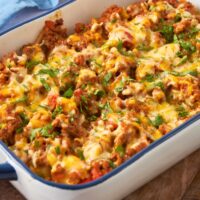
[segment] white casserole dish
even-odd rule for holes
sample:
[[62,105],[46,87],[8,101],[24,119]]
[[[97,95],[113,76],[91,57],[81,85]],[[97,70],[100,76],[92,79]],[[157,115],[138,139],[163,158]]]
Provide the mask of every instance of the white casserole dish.
[[[28,200],[53,200],[57,199],[74,200],[82,199],[80,200],[112,200],[121,199],[170,167],[200,147],[200,113],[182,125],[169,133],[140,152],[111,172],[100,178],[95,181],[86,184],[78,185],[64,185],[54,183],[44,180],[31,172],[6,146],[3,142],[0,141],[0,179],[15,179],[12,183]],[[87,22],[92,16],[99,16],[103,10],[113,4],[124,6],[134,2],[134,0],[100,0],[76,0],[60,8],[65,24],[68,28],[68,30],[73,30],[74,24],[78,22]],[[0,37],[0,57],[10,51],[17,49],[23,45],[34,40],[43,26],[46,19],[55,14],[55,11],[47,15],[34,20],[18,27],[4,34]],[[190,1],[195,5],[200,8],[200,2],[197,0]]]

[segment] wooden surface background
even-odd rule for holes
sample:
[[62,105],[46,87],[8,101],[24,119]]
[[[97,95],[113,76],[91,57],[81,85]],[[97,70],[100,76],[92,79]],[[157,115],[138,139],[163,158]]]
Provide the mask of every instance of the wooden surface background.
[[[123,200],[200,200],[200,149],[194,153],[186,158],[182,161],[153,180],[135,192],[134,192]],[[3,181],[0,184],[0,200],[25,200],[10,184],[9,182]]]

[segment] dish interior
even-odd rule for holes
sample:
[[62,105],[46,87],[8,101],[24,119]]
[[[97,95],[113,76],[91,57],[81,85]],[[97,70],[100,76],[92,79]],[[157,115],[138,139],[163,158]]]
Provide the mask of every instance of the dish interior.
[[98,18],[92,18],[90,24],[77,23],[75,27],[75,33],[68,35],[61,18],[54,21],[47,20],[35,43],[26,45],[21,48],[20,53],[12,52],[2,58],[0,64],[0,139],[35,173],[44,179],[59,183],[70,184],[81,184],[95,180],[110,172],[139,152],[200,112],[199,99],[200,95],[199,80],[200,21],[199,12],[188,2],[149,1],[144,3],[134,3],[127,7],[111,6]]

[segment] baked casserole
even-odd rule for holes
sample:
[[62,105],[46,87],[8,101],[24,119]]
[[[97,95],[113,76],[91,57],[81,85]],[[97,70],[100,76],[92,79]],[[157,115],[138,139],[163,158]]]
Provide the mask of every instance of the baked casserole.
[[114,5],[106,10],[99,19],[92,18],[89,24],[76,23],[75,33],[68,35],[62,19],[54,21],[46,21],[45,25],[35,43],[23,46],[19,52],[12,52],[1,59],[0,66],[0,138],[36,174],[48,180],[60,183],[71,184],[82,184],[96,179],[111,171],[134,155],[196,114],[200,112],[200,15],[190,2],[171,0],[164,1],[150,0],[132,4],[125,8]]

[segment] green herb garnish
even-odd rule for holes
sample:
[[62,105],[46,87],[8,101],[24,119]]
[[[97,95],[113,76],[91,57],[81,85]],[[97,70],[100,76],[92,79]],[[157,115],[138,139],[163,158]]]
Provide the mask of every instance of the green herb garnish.
[[94,115],[90,115],[92,116],[88,117],[88,120],[91,121],[96,121],[98,117]]
[[115,150],[118,154],[119,152],[120,157],[123,157],[125,154],[125,148],[121,145],[120,145],[116,147]]
[[133,57],[133,53],[132,52],[128,52],[124,50],[123,45],[123,41],[121,40],[119,40],[117,46],[117,50],[118,50],[120,54],[125,55],[123,56]]
[[152,49],[152,47],[145,46],[144,44],[140,44],[137,48],[139,50],[144,51],[148,51]]
[[182,19],[180,14],[177,14],[174,19],[174,22],[178,22],[182,20],[180,19]]
[[182,40],[179,40],[179,43],[182,48],[186,50],[190,53],[194,53],[196,51],[196,47],[191,44],[191,42]]
[[31,60],[33,61],[27,61],[26,64],[26,68],[30,70],[32,70],[34,66],[38,65],[40,62],[38,61]]
[[28,99],[27,96],[24,96],[14,101],[14,103],[17,103],[15,104],[20,103],[26,103]]
[[154,127],[155,126],[157,128],[162,124],[164,123],[164,120],[162,116],[161,115],[157,115],[153,121],[151,121]]
[[78,149],[77,152],[78,157],[82,160],[85,160],[85,158],[82,150],[80,149]]
[[176,110],[177,110],[179,117],[185,118],[184,117],[188,116],[189,112],[188,114],[188,110],[187,112],[183,106],[179,106]]
[[71,87],[67,89],[63,95],[63,96],[67,98],[71,98],[73,95],[73,91],[72,87]]
[[114,169],[115,167],[116,169],[116,166],[113,161],[110,160],[109,163],[110,167]]
[[52,89],[51,88],[44,78],[41,78],[40,81],[41,83],[48,92]]
[[143,79],[143,81],[153,82],[155,80],[155,76],[152,74],[147,74]]
[[108,72],[103,78],[102,84],[104,85],[102,86],[107,86],[109,82],[112,77],[112,73],[110,72]]
[[160,81],[160,82],[155,83],[154,86],[156,87],[160,87],[164,92],[165,88],[163,82]]
[[63,111],[62,106],[58,106],[58,108],[57,106],[55,110],[54,110],[52,114],[52,118],[55,119],[57,115],[61,114]]
[[61,153],[60,146],[56,146],[55,149],[56,154],[59,155]]
[[100,98],[104,96],[105,95],[105,91],[103,90],[98,90],[98,89],[94,91],[94,95]]
[[178,66],[182,65],[187,62],[188,58],[188,56],[186,55],[182,57],[180,61],[177,65]]
[[58,70],[56,69],[42,69],[37,73],[40,74],[47,74],[51,77],[53,78],[57,76],[58,72]]
[[30,139],[32,142],[35,138],[37,133],[38,133],[42,134],[40,135],[47,138],[51,138],[55,137],[55,133],[53,131],[52,135],[51,132],[53,128],[54,127],[50,124],[49,124],[45,126],[40,128],[36,128],[32,130],[30,135]]
[[163,25],[163,26],[160,32],[164,37],[165,38],[167,43],[169,43],[173,41],[174,34],[174,30],[173,26],[167,25]]

